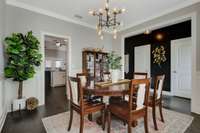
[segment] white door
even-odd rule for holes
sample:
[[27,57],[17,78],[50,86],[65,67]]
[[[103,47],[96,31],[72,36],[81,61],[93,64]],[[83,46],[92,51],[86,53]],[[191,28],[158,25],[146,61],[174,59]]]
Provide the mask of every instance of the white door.
[[151,56],[150,49],[150,45],[146,45],[142,46],[139,46],[134,48],[134,54],[135,52],[134,59],[134,69],[135,67],[134,71],[137,72],[144,72],[148,73],[148,76],[150,76],[150,57],[151,59],[150,54]]
[[183,38],[185,39],[173,40],[171,43],[171,85],[172,93],[176,96],[184,97],[187,98],[191,98],[191,76],[191,50],[192,42],[191,38]]

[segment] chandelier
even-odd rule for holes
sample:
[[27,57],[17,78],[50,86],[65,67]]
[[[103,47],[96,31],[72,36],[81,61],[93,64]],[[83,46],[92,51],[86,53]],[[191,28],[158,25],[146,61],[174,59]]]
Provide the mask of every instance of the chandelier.
[[117,32],[118,27],[122,24],[118,21],[117,20],[117,15],[121,14],[121,13],[125,12],[125,9],[119,9],[115,8],[111,9],[109,7],[109,0],[106,0],[105,6],[104,9],[99,9],[98,11],[94,11],[94,10],[89,11],[89,15],[90,14],[93,16],[97,16],[98,18],[98,23],[96,27],[97,28],[97,32],[101,39],[103,40],[103,31],[112,31],[113,35],[113,38],[115,39],[117,38],[117,34],[118,30]]

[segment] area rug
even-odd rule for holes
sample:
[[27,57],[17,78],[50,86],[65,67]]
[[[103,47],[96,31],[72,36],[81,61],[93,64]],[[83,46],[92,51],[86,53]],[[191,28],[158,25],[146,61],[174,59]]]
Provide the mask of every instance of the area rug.
[[[192,122],[193,118],[192,116],[180,113],[165,109],[163,111],[165,122],[166,123],[162,123],[160,120],[159,114],[157,111],[157,122],[159,130],[157,131],[154,130],[154,127],[151,113],[151,109],[149,109],[149,114],[148,118],[149,124],[149,132],[152,133],[184,133],[187,128],[189,127]],[[63,113],[48,117],[42,119],[45,128],[47,132],[48,133],[68,133],[67,129],[69,120],[70,113],[69,112],[65,112]],[[85,117],[84,129],[84,133],[106,133],[106,129],[104,132],[101,127],[102,126],[97,125],[95,121],[91,122]],[[124,126],[122,122],[116,119],[112,119],[111,132],[112,133],[127,133],[127,126]],[[73,122],[72,124],[71,131],[68,132],[71,133],[79,133],[79,126],[80,128],[79,119],[80,119],[79,115],[74,112]],[[136,133],[145,133],[144,128],[143,119],[142,119],[138,121],[138,126],[134,128],[133,127],[133,132]]]

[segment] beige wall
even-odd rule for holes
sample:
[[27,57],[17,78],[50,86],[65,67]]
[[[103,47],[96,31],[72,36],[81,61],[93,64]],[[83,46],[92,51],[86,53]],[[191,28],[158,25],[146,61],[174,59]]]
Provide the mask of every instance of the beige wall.
[[[79,25],[60,20],[50,17],[36,13],[23,9],[7,5],[6,8],[6,17],[7,15],[6,24],[6,35],[10,35],[13,32],[20,32],[24,33],[30,30],[32,30],[39,40],[41,40],[41,32],[45,32],[66,36],[70,36],[71,38],[71,64],[70,62],[71,71],[78,71],[80,72],[82,68],[82,54],[81,52],[84,47],[91,47],[100,48],[104,47],[105,50],[108,51],[112,49],[112,37],[109,35],[105,35],[104,40],[100,40],[96,33],[97,32],[93,29],[87,28]],[[44,85],[44,74],[43,70],[44,64],[42,64],[41,67],[37,68],[37,73],[33,78],[29,80],[24,83],[24,96],[28,97],[33,96],[37,97],[42,105],[44,102],[44,89],[43,91]],[[6,100],[9,106],[10,102],[11,104],[12,99],[16,98],[17,90],[17,85],[16,81],[15,83],[9,80],[6,80],[5,87],[6,85]],[[41,47],[43,45],[42,41],[41,43]]]
[[4,0],[0,0],[0,131],[1,131],[3,124],[6,114],[5,116],[6,111],[5,106],[5,90],[4,85],[3,70],[4,65],[3,52],[3,46],[4,32],[5,22],[4,24],[5,16],[5,2]]
[[[123,36],[125,36],[129,34],[131,37],[131,34],[129,33],[138,32],[138,34],[140,34],[144,32],[145,28],[151,27],[154,28],[159,28],[161,27],[156,27],[160,24],[165,24],[163,27],[171,24],[169,23],[172,20],[179,19],[182,17],[187,15],[196,12],[196,17],[195,23],[197,24],[196,31],[196,36],[197,36],[195,41],[197,42],[196,51],[196,55],[194,55],[196,58],[196,65],[194,65],[193,79],[192,84],[193,84],[192,93],[192,112],[199,113],[200,115],[200,99],[199,101],[200,87],[199,79],[200,75],[199,76],[200,68],[200,3],[197,4],[193,5],[171,13],[163,16],[141,24],[133,27],[129,29],[123,31],[119,33],[118,39],[113,41],[113,50],[118,52],[119,54],[123,55],[124,53],[124,51],[122,45],[122,40]],[[197,72],[198,70],[198,74]]]

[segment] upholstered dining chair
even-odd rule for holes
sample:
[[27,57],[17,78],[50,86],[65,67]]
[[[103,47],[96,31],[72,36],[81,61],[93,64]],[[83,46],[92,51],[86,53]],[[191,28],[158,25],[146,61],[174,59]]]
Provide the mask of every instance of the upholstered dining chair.
[[103,75],[103,81],[107,81],[111,80],[111,76],[110,72],[104,72]]
[[[76,74],[77,78],[80,78],[81,87],[83,88],[87,86],[87,85],[91,83],[88,83],[91,81],[88,81],[88,74],[86,73],[78,73]],[[103,98],[99,96],[94,96],[82,94],[84,95],[83,98],[92,101],[90,102],[94,102],[98,100],[99,101],[103,102]],[[88,118],[91,122],[93,118],[91,113],[90,115],[89,113]],[[80,98],[79,94],[80,96],[80,92],[78,92],[78,95]]]
[[[148,122],[147,118],[148,114],[148,103],[149,95],[150,79],[133,79],[131,83],[131,86],[128,93],[129,99],[129,101],[122,101],[121,103],[115,104],[110,104],[108,107],[108,133],[110,133],[111,118],[111,114],[115,115],[116,116],[128,124],[128,133],[131,133],[132,131],[132,122],[136,121],[138,119],[143,117],[144,119],[144,121],[145,133],[148,133]],[[133,94],[136,89],[137,91],[137,98],[135,102],[133,102]]]
[[140,72],[136,72],[134,73],[133,74],[133,79],[146,79],[148,75],[147,73]]
[[[140,72],[137,72],[133,73],[133,79],[147,79],[147,75],[149,74],[141,72]],[[129,96],[128,98],[128,96],[124,96],[123,99],[127,101],[128,101]],[[134,96],[133,98],[135,98]]]
[[[84,121],[84,116],[90,114],[100,111],[101,111],[102,119],[102,127],[104,131],[105,125],[104,120],[104,116],[105,104],[101,102],[94,102],[88,101],[88,100],[83,98],[83,87],[82,89],[80,78],[73,77],[69,77],[68,79],[70,94],[70,98],[69,102],[70,106],[70,118],[68,127],[68,131],[70,131],[72,123],[73,117],[73,111],[76,111],[79,115],[80,113],[80,133],[83,133]],[[78,97],[77,92],[80,91],[79,98]]]
[[159,106],[160,115],[161,117],[161,121],[164,122],[163,114],[162,109],[162,92],[164,83],[165,75],[158,75],[160,76],[156,76],[154,84],[153,95],[154,96],[150,96],[149,99],[149,106],[153,107],[152,108],[152,113],[154,126],[155,130],[158,130],[156,118],[156,107]]

